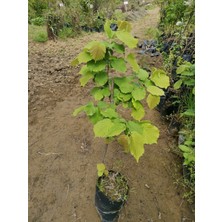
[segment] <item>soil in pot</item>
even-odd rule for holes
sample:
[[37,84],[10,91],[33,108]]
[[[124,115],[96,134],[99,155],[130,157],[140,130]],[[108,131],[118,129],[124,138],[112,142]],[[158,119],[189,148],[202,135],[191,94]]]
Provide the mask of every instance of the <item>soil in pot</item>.
[[111,171],[110,170],[107,176],[105,176],[99,177],[97,183],[96,189],[95,202],[96,208],[101,218],[101,222],[116,222],[118,219],[120,210],[121,210],[127,199],[129,187],[126,179],[124,176],[117,172]]

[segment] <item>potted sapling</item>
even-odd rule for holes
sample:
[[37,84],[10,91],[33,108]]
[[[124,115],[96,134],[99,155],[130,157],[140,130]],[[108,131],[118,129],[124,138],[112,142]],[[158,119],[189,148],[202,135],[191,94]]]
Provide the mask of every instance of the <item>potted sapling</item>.
[[[93,81],[91,93],[93,100],[75,109],[73,113],[74,117],[83,111],[92,123],[95,137],[99,137],[104,139],[104,153],[106,153],[110,142],[116,140],[123,146],[124,150],[132,155],[138,163],[144,152],[144,145],[157,143],[159,132],[158,128],[152,124],[149,120],[143,120],[145,113],[145,108],[142,102],[144,99],[150,109],[154,109],[160,102],[160,96],[164,96],[164,91],[169,85],[169,78],[163,70],[155,69],[150,73],[140,67],[131,49],[135,48],[138,43],[138,39],[134,38],[131,33],[131,24],[125,21],[115,21],[117,25],[118,29],[114,31],[109,27],[115,22],[108,19],[103,27],[107,36],[107,41],[95,41],[89,42],[72,62],[73,67],[82,64],[79,74],[81,75],[80,79],[80,83],[83,88],[86,84]],[[95,206],[101,217],[101,221],[116,221],[120,210],[127,199],[129,188],[127,180],[120,172],[116,172],[107,169],[104,163],[105,154],[103,158],[97,165],[98,176],[96,185]],[[131,119],[126,119],[119,111],[120,106],[124,109],[129,109],[131,112]]]

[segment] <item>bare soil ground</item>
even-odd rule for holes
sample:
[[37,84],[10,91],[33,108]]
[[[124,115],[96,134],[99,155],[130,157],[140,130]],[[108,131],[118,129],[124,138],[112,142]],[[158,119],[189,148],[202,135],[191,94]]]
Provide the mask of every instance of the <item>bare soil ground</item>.
[[[79,106],[86,103],[90,98],[89,87],[81,88],[79,83],[78,68],[71,67],[70,63],[88,41],[104,39],[105,34],[93,33],[64,41],[49,41],[44,44],[29,42],[29,147],[29,222],[99,222],[100,218],[94,206],[95,187],[97,175],[96,164],[102,161],[104,141],[93,137],[92,126],[85,116],[72,117],[73,110]],[[120,171],[128,178],[130,189],[129,198],[120,215],[119,222],[150,222],[154,221],[177,222],[194,221],[194,215],[189,204],[183,200],[181,189],[175,182],[182,174],[180,158],[171,151],[175,140],[167,133],[167,125],[156,110],[152,111],[147,111],[146,117],[160,128],[160,137],[157,145],[150,145],[145,147],[145,153],[138,164],[129,154],[125,154],[120,146],[115,142],[110,145],[106,157],[106,164],[108,168]],[[134,34],[143,40],[146,28],[157,25],[159,16],[159,8],[154,8],[142,19],[134,23]]]

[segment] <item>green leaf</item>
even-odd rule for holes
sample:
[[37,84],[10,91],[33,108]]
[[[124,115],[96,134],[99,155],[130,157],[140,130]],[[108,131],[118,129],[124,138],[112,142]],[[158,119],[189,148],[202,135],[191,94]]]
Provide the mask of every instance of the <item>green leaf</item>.
[[151,80],[147,79],[144,81],[144,84],[147,89],[149,86],[154,86],[153,82]]
[[99,109],[104,109],[108,107],[108,104],[106,102],[102,101],[98,101],[97,106]]
[[87,66],[90,71],[97,72],[104,71],[106,66],[107,65],[105,61],[103,60],[96,62],[92,60],[93,61],[89,61],[87,64]]
[[93,128],[96,137],[103,137],[103,138],[107,137],[111,137],[116,136],[122,133],[126,128],[125,124],[121,122],[113,122],[109,119],[104,119],[98,122],[94,125],[94,130]]
[[184,159],[185,157],[184,165],[190,165],[191,162],[195,162],[195,157],[194,153],[183,153]]
[[117,89],[115,89],[119,91],[117,92],[116,90],[116,95],[115,96],[120,100],[124,102],[125,102],[129,101],[132,97],[132,94],[128,93],[130,94],[126,94],[122,93]]
[[115,42],[114,42],[112,43],[111,43],[110,47],[114,50],[119,53],[124,53],[125,52],[125,48],[123,44],[119,44]]
[[193,151],[192,148],[189,147],[184,145],[179,145],[180,151],[181,149],[184,153],[185,152],[189,153]]
[[183,72],[188,68],[190,68],[186,65],[181,65],[177,68],[176,72],[177,74],[181,74]]
[[160,100],[160,96],[156,96],[151,94],[149,94],[147,98],[147,103],[150,109],[153,109],[159,104]]
[[188,116],[195,117],[195,113],[194,109],[189,109],[184,112],[180,114],[182,115],[180,116]]
[[114,118],[118,118],[118,113],[114,110],[116,109],[110,108],[105,109],[107,110],[102,110],[100,111],[103,116],[106,117],[111,118],[109,119]]
[[181,86],[183,82],[181,79],[179,80],[176,82],[175,82],[173,86],[175,90],[179,89]]
[[138,40],[139,39],[134,38],[129,32],[123,31],[116,31],[115,33],[118,39],[128,46],[130,48],[135,48],[137,46]]
[[155,126],[149,123],[143,123],[142,125],[143,129],[143,133],[144,141],[145,144],[150,144],[157,143],[157,141],[159,137],[159,129]]
[[118,27],[118,31],[122,31],[131,32],[132,28],[130,23],[126,21],[118,21],[117,23]]
[[127,124],[127,126],[130,132],[134,132],[133,131],[140,133],[138,134],[143,134],[143,128],[141,124],[141,123],[133,121],[128,121]]
[[94,124],[95,124],[99,121],[105,118],[100,114],[100,113],[97,107],[96,110],[96,111],[93,115],[89,116],[90,121]]
[[95,99],[96,101],[100,100],[104,97],[102,89],[101,89],[97,87],[96,87],[92,89],[91,93]]
[[90,43],[85,47],[88,51],[89,49],[90,54],[95,61],[102,60],[105,56],[106,51],[106,47],[105,44],[101,43],[103,42],[96,41],[94,41]]
[[128,136],[124,134],[123,134],[119,136],[117,140],[119,144],[123,147],[125,152],[128,153],[130,151],[129,140],[130,140]]
[[95,77],[95,81],[98,86],[102,86],[106,84],[108,80],[108,74],[105,72],[98,72],[100,73],[96,73]]
[[126,125],[124,123],[120,122],[116,122],[118,121],[112,123],[114,124],[109,130],[109,137],[117,136],[119,135],[126,129]]
[[88,103],[86,106],[85,104],[85,109],[84,109],[87,115],[90,116],[94,115],[94,113],[95,113],[97,109],[96,108],[92,102]]
[[104,138],[109,137],[109,132],[110,128],[112,128],[114,124],[112,122],[110,119],[104,119],[100,121],[95,124],[93,129],[94,131],[94,133],[96,137],[100,137]]
[[131,66],[133,70],[133,71],[138,72],[139,72],[140,68],[135,58],[134,54],[130,53],[131,54],[128,54],[126,61],[127,59],[127,61]]
[[79,63],[86,63],[91,60],[92,60],[92,56],[88,53],[86,51],[82,51],[78,56],[78,59]]
[[111,29],[110,27],[111,23],[111,21],[110,20],[106,20],[105,24],[104,25],[104,30],[108,38],[112,38],[114,34],[114,33]]
[[144,107],[142,105],[139,101],[136,101],[132,100],[132,102],[134,109],[132,111],[131,115],[134,119],[139,121],[144,117],[145,113]]
[[79,74],[83,75],[90,71],[88,67],[86,66],[88,65],[84,65],[83,67],[82,65],[81,71],[80,69]]
[[72,67],[73,66],[79,65],[79,61],[77,57],[71,62]]
[[195,80],[193,79],[187,79],[183,81],[184,84],[188,86],[194,86],[195,84]]
[[94,76],[92,73],[88,72],[80,78],[81,87],[82,85],[83,87],[87,84],[89,80],[93,78]]
[[144,151],[144,143],[143,136],[136,132],[132,132],[129,138],[130,144],[130,153],[133,155],[137,162],[138,162],[140,157],[143,155]]
[[145,98],[146,94],[146,90],[143,88],[137,88],[132,91],[132,95],[135,100],[141,100]]
[[97,171],[98,177],[101,177],[104,173],[104,172],[106,169],[105,165],[102,163],[98,164],[97,165]]
[[147,91],[151,93],[153,95],[161,96],[164,95],[164,91],[161,89],[155,86],[148,86],[147,89]]
[[168,75],[167,77],[166,72],[160,69],[155,69],[152,73],[150,77],[150,79],[154,82],[156,86],[158,86],[162,88],[166,88],[170,85],[170,81]]
[[138,74],[137,72],[138,77],[140,80],[145,81],[147,79],[148,79],[149,74],[148,73],[147,71],[143,69],[139,69]]
[[106,97],[110,96],[110,91],[108,87],[106,87],[102,89],[102,93],[104,97]]
[[117,71],[121,72],[125,72],[127,69],[126,64],[123,58],[117,58],[113,57],[111,61],[111,66]]
[[134,86],[132,84],[130,79],[126,77],[118,77],[114,78],[114,83],[120,88],[121,92],[125,93],[129,93],[133,91]]
[[81,112],[85,110],[85,105],[83,106],[81,106],[74,110],[73,115],[74,116],[76,116]]

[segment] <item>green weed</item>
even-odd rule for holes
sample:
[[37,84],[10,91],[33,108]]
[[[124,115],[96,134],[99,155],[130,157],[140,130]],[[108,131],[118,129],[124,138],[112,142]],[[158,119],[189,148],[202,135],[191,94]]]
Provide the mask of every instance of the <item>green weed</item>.
[[46,42],[48,40],[46,28],[47,27],[43,26],[29,25],[28,28],[28,37],[29,41],[44,42]]

